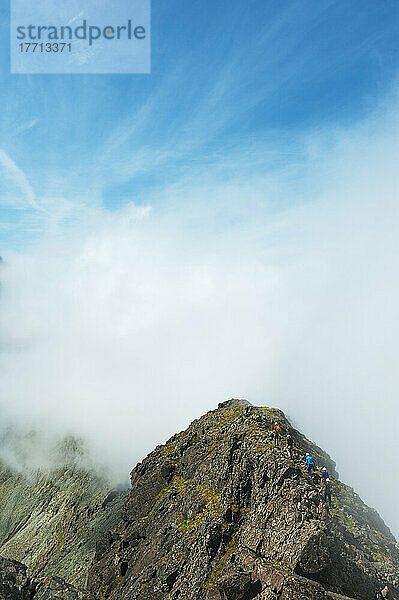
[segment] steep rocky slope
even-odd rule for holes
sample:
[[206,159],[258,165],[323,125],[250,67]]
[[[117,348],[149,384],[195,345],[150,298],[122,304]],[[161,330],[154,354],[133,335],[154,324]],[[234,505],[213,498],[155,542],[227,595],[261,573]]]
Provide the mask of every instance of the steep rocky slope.
[[105,479],[74,464],[73,456],[69,456],[66,464],[47,471],[42,470],[26,471],[19,473],[0,462],[0,555],[27,564],[29,577],[59,576],[71,584],[82,586],[85,582],[88,568],[94,556],[96,542],[100,535],[116,525],[120,518],[121,511],[127,492],[112,491],[112,485]]
[[[94,561],[89,573],[88,588],[102,598],[117,600],[288,600],[352,598],[370,600],[387,584],[392,598],[399,599],[399,553],[395,540],[377,513],[366,506],[351,488],[339,482],[335,465],[325,453],[293,428],[281,412],[274,409],[243,406],[225,405],[193,422],[187,430],[172,437],[165,445],[157,447],[145,460],[134,468],[131,475],[132,489],[125,503],[120,524],[99,539]],[[326,511],[319,488],[304,471],[303,462],[305,452],[311,452],[318,466],[326,466],[333,478],[333,508],[330,515]],[[290,431],[295,443],[294,460],[289,459],[286,449],[273,447],[270,431],[275,419],[283,426],[284,435]]]

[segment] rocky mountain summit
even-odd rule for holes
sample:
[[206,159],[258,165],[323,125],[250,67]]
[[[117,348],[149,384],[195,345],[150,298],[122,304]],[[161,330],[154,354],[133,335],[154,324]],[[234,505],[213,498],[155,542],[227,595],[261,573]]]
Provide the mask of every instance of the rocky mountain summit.
[[[384,597],[399,600],[399,552],[395,539],[376,512],[365,505],[354,491],[340,481],[334,463],[326,453],[293,428],[282,412],[277,409],[254,407],[244,400],[231,400],[221,404],[155,450],[131,471],[131,493],[110,490],[102,479],[73,465],[64,465],[49,475],[38,474],[31,481],[0,466],[0,555],[0,592],[0,600],[373,600],[384,590]],[[320,483],[311,478],[304,467],[304,458],[307,451],[314,457],[318,472],[325,465],[333,482],[331,510],[327,510]],[[276,420],[283,431],[279,447],[274,444],[271,431]],[[291,457],[283,441],[291,434],[294,445]]]
[[[175,435],[164,445],[159,446],[131,472],[132,489],[125,503],[120,524],[100,538],[87,581],[87,588],[99,598],[112,600],[292,600],[375,599],[384,587],[390,598],[399,600],[399,552],[394,537],[376,512],[366,506],[352,489],[340,482],[334,463],[326,453],[293,428],[280,410],[254,407],[243,401],[230,401],[193,422],[187,430]],[[331,513],[327,511],[319,486],[309,476],[304,468],[305,452],[311,453],[318,468],[325,466],[333,481]],[[275,447],[271,435],[272,426],[277,420],[285,436],[289,432],[294,439],[294,452],[292,460],[284,446]]]

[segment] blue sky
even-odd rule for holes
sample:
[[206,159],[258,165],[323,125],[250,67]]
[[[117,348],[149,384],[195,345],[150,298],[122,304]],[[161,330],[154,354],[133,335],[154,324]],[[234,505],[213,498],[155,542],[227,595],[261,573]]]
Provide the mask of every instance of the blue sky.
[[[173,0],[167,3],[154,0],[152,7],[152,75],[123,76],[30,76],[9,74],[8,26],[9,16],[3,2],[1,11],[0,114],[0,147],[10,162],[4,163],[0,201],[3,225],[0,239],[4,249],[23,247],[31,238],[40,234],[45,211],[34,213],[21,211],[21,206],[32,198],[43,207],[50,197],[54,205],[63,198],[73,198],[76,203],[100,205],[111,211],[133,201],[141,204],[149,194],[156,195],[156,190],[196,174],[202,179],[204,170],[210,180],[233,180],[241,171],[241,177],[260,175],[283,165],[297,164],[303,157],[302,140],[308,131],[345,127],[365,118],[385,95],[395,81],[399,52],[397,41],[399,6],[396,0],[339,2],[332,0],[212,2],[205,0],[183,3]],[[20,173],[8,171],[11,160]],[[260,146],[267,149],[260,158]]]

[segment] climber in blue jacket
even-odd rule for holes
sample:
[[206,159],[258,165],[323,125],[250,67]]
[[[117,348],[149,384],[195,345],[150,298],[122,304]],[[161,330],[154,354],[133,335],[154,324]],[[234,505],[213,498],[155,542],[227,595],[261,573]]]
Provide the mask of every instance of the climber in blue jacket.
[[314,463],[313,459],[310,455],[309,453],[306,453],[305,463],[309,476],[312,477],[312,470]]

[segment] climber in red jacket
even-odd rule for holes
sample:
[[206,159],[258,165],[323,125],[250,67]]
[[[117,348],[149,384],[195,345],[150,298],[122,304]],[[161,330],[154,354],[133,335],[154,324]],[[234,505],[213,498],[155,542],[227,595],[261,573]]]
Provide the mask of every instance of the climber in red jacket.
[[279,439],[281,431],[281,429],[277,422],[275,422],[275,425],[273,429],[274,443],[274,445],[278,447],[279,445]]

